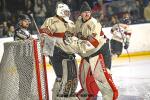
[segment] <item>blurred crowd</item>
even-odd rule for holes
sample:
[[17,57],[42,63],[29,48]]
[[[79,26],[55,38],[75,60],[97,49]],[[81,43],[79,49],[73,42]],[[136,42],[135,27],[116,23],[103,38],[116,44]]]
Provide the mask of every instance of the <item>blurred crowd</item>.
[[[35,20],[38,27],[40,27],[46,18],[55,15],[55,11],[56,3],[59,1],[61,1],[69,5],[69,6],[71,10],[71,18],[74,22],[76,20],[79,15],[80,11],[80,7],[83,1],[87,1],[90,5],[92,9],[92,13],[95,18],[100,21],[103,27],[110,27],[115,24],[119,22],[121,22],[122,19],[127,17],[131,19],[131,24],[136,24],[150,22],[150,0],[0,0],[0,38],[3,37],[12,37],[14,33],[15,28],[17,23],[17,16],[23,13],[28,14],[28,15],[33,14]],[[30,28],[31,28],[32,35],[33,34],[37,34],[36,29],[34,23],[32,23]]]

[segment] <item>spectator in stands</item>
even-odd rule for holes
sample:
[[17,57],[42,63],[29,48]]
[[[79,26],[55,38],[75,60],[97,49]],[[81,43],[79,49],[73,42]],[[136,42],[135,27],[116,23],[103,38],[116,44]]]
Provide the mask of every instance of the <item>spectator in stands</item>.
[[15,33],[15,29],[13,25],[9,25],[7,36],[8,37],[13,37]]
[[112,16],[114,14],[113,7],[109,5],[108,5],[107,9],[108,13],[107,11],[108,16]]
[[3,25],[4,24],[0,23],[0,38],[4,37],[3,36]]
[[45,7],[44,1],[38,0],[35,4],[34,8],[35,18],[36,23],[37,21],[37,26],[40,27],[44,21],[46,16],[46,10],[47,12],[46,7],[46,5]]
[[148,4],[144,9],[144,17],[146,21],[150,22],[150,0]]
[[145,5],[146,7],[149,2],[149,0],[143,0],[144,7]]
[[141,6],[140,8],[141,4],[140,6],[140,1],[136,0],[135,7],[136,5],[135,12],[136,13],[135,16],[136,14],[135,18],[140,18],[141,14],[140,16],[140,12]]
[[8,23],[9,22],[5,21],[3,23],[3,32],[2,30],[3,34],[3,37],[7,37],[8,29]]
[[111,20],[109,26],[110,24],[110,27],[118,23],[119,21],[118,16],[117,15],[113,15],[112,17],[111,15]]
[[32,0],[25,0],[25,9],[26,13],[31,14],[29,13],[33,13],[34,5],[34,1]]
[[102,9],[101,5],[97,2],[96,1],[93,5],[92,11],[95,12],[100,12]]
[[[139,12],[140,14],[139,14],[141,19],[144,19],[143,15],[144,16],[144,3],[143,3],[143,0],[137,0],[137,4],[139,8]],[[139,4],[139,5],[138,4]]]

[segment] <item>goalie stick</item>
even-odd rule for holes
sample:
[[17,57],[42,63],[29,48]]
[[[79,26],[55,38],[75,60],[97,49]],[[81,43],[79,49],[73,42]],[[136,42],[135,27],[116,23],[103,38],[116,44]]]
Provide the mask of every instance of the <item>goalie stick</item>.
[[[45,92],[47,93],[47,99],[45,100],[49,100],[49,96],[48,83],[47,73],[46,68],[46,61],[45,63],[46,60],[44,55],[42,55],[42,57],[44,64],[43,63],[44,68],[45,82],[45,86],[46,84],[45,88],[46,88]],[[37,25],[34,18],[32,12],[30,15],[34,24],[35,27],[38,34],[37,33],[38,40],[40,41],[40,45],[41,43],[42,41],[40,37],[40,33]],[[39,46],[41,46],[42,49],[42,45]],[[40,52],[41,52],[41,51],[40,50]]]

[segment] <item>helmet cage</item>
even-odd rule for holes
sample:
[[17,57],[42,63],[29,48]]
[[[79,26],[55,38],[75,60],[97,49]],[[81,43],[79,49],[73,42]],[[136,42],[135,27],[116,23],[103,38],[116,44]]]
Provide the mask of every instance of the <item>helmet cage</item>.
[[69,8],[66,4],[60,3],[57,5],[56,12],[56,14],[59,16],[64,17],[62,18],[69,17],[70,17],[70,9]]

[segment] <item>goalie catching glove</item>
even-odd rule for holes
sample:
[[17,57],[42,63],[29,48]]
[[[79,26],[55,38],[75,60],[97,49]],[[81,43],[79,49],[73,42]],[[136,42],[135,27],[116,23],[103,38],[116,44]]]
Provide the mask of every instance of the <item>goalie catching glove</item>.
[[66,45],[68,45],[72,43],[73,42],[72,38],[73,34],[71,32],[67,31],[66,31],[64,35],[64,36],[63,40]]

